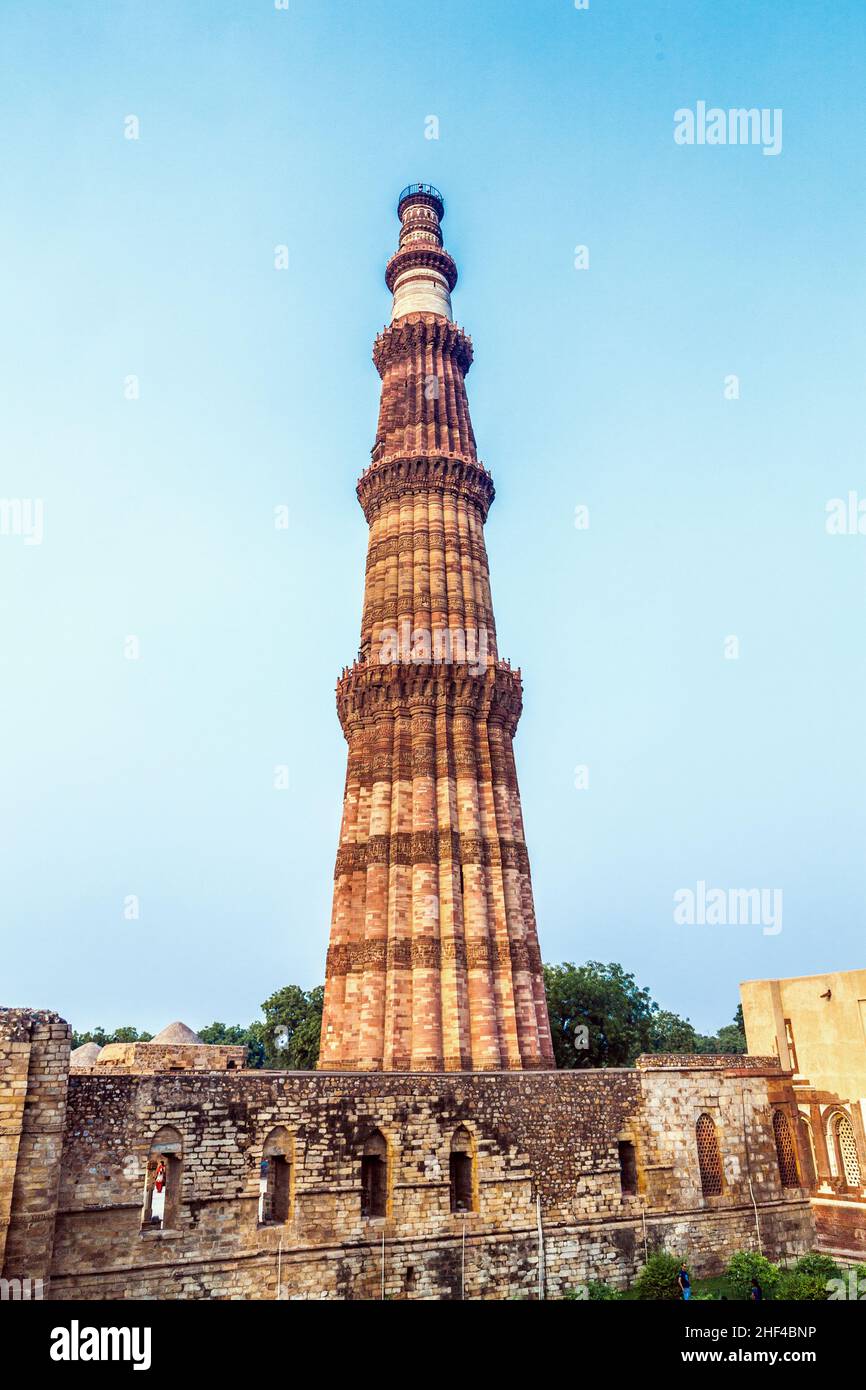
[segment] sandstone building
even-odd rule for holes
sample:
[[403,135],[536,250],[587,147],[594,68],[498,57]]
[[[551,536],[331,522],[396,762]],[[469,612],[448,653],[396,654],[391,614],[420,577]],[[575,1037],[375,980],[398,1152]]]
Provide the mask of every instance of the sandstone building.
[[866,969],[794,978],[746,982],[740,987],[749,1049],[777,1055],[783,1068],[790,1070],[807,1167],[803,1176],[813,1191],[813,1210],[821,1247],[841,1256],[866,1263],[866,976]]
[[0,1009],[0,1267],[6,1281],[36,1281],[52,1298],[492,1298],[554,1295],[594,1278],[624,1286],[659,1245],[689,1260],[695,1273],[717,1272],[735,1249],[757,1245],[773,1258],[797,1255],[813,1244],[804,1144],[789,1064],[778,1056],[643,1056],[633,1070],[555,1072],[512,743],[521,709],[521,676],[498,656],[483,528],[494,488],[478,458],[464,384],[473,349],[450,313],[457,268],[442,244],[443,199],[430,185],[411,185],[399,198],[400,244],[385,273],[393,298],[392,320],[373,348],[383,392],[372,461],[357,487],[370,530],[359,658],[339,681],[336,703],[349,749],[343,817],[336,867],[320,1067],[314,1074],[247,1070],[241,1048],[207,1046],[180,1023],[148,1042],[78,1049],[70,1063],[70,1027],[47,1010]]

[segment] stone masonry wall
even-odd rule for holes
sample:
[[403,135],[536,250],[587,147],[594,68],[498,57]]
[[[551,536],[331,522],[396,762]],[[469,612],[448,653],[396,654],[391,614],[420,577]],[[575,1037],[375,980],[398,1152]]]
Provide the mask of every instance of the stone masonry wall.
[[[538,1197],[544,1238],[545,1292],[549,1297],[593,1277],[625,1285],[643,1262],[645,1248],[664,1246],[688,1257],[696,1273],[717,1271],[734,1249],[755,1244],[755,1217],[747,1178],[758,1202],[763,1248],[772,1258],[796,1254],[815,1243],[806,1194],[780,1188],[768,1091],[780,1079],[708,1068],[520,1073],[395,1074],[234,1072],[137,1076],[86,1074],[72,1076],[54,1251],[52,1293],[54,1298],[377,1298],[384,1294],[399,1298],[460,1298],[535,1297],[538,1278]],[[153,1136],[166,1125],[179,1132],[183,1143],[182,1199],[176,1231],[141,1230],[146,1164]],[[265,1140],[278,1125],[290,1135],[291,1203],[288,1223],[273,1227],[258,1225],[259,1165]],[[360,1155],[375,1128],[385,1137],[388,1153],[388,1201],[384,1219],[361,1215]],[[477,1210],[464,1215],[449,1210],[449,1153],[454,1130],[462,1124],[472,1136]],[[696,1116],[707,1111],[716,1118],[725,1167],[725,1188],[719,1198],[702,1197],[694,1134]],[[631,1139],[638,1158],[639,1194],[622,1195],[617,1142]]]
[[79,1069],[73,1063],[73,1071],[105,1071],[132,1072],[138,1074],[175,1071],[216,1071],[242,1069],[246,1064],[247,1050],[244,1045],[206,1044],[162,1044],[154,1042],[138,1043],[109,1043],[103,1047],[95,1064]]
[[51,1264],[63,1145],[71,1032],[68,1024],[52,1012],[0,1009],[0,1273],[4,1279],[39,1281],[47,1288]]
[[813,1200],[813,1209],[819,1248],[828,1251],[841,1254],[852,1261],[866,1264],[866,1207],[863,1202],[855,1198],[814,1195]]

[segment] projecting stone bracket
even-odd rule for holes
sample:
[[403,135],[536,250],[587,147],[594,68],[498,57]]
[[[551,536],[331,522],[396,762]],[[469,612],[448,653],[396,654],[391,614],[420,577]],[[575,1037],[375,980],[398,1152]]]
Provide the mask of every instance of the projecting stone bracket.
[[375,340],[373,351],[373,361],[382,378],[388,366],[395,362],[414,355],[417,351],[435,347],[450,354],[464,376],[468,371],[473,360],[473,350],[471,338],[457,325],[436,315],[418,313],[405,316],[386,328]]
[[357,484],[357,497],[369,524],[384,502],[412,494],[437,492],[463,496],[478,507],[483,522],[496,493],[491,475],[482,465],[464,456],[394,456],[378,461],[364,472]]
[[346,737],[353,727],[379,715],[412,711],[434,715],[441,713],[500,721],[513,737],[522,710],[522,686],[521,673],[502,662],[477,675],[468,665],[425,663],[357,664],[344,673],[337,686],[337,710]]

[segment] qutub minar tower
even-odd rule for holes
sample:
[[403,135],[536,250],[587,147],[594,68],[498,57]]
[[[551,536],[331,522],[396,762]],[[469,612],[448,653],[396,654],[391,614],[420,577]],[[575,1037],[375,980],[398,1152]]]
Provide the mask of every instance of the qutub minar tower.
[[[625,1068],[555,1070],[512,745],[521,706],[521,676],[497,655],[483,528],[494,488],[476,453],[464,385],[473,350],[450,316],[456,269],[441,240],[442,198],[428,185],[413,185],[399,198],[400,246],[386,268],[394,314],[373,352],[384,385],[372,462],[357,487],[370,532],[360,657],[338,684],[338,708],[349,751],[318,1072],[248,1068],[245,1046],[209,1044],[177,1022],[150,1041],[70,1049],[71,1027],[54,1011],[0,1007],[0,1277],[52,1299],[429,1299],[561,1297],[595,1279],[627,1287],[645,1259],[647,1235],[707,1276],[721,1274],[732,1254],[759,1246],[770,1260],[787,1262],[817,1245],[808,1196],[816,1183],[801,1105],[815,1121],[825,1250],[856,1252],[862,1205],[855,1106],[830,1092],[799,1094],[771,991],[807,984],[811,1019],[819,980],[768,982],[743,1002],[764,1019],[765,1055],[652,1054]],[[831,976],[833,1003],[860,998],[854,974]],[[830,1174],[822,1126],[833,1123],[837,1173]],[[838,1038],[854,1036],[851,1010],[835,1015]]]
[[359,659],[343,673],[337,688],[338,712],[349,750],[327,967],[320,1069],[364,1071],[520,1070],[554,1067],[512,740],[522,708],[521,674],[498,656],[483,527],[495,492],[490,474],[478,460],[464,382],[473,357],[471,341],[452,320],[450,294],[458,278],[455,263],[442,244],[443,198],[433,186],[415,183],[399,197],[400,239],[384,276],[394,298],[391,324],[375,341],[373,359],[383,381],[373,460],[356,487],[370,529]]

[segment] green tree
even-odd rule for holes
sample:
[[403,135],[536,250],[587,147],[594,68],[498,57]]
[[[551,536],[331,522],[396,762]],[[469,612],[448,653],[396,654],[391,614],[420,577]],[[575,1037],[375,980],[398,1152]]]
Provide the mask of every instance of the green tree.
[[152,1040],[153,1035],[149,1032],[139,1031],[133,1027],[123,1027],[116,1030],[108,1039],[109,1042],[119,1043],[148,1042]]
[[306,992],[297,985],[288,985],[277,991],[263,1002],[264,1023],[251,1025],[251,1030],[263,1046],[264,1066],[275,1069],[300,1070],[311,1070],[315,1068],[319,1053],[324,991],[323,985]]
[[747,1050],[747,1043],[743,1013],[742,1004],[738,1004],[732,1024],[723,1026],[719,1031],[718,1037],[720,1046],[718,1050],[725,1052],[746,1054]]
[[745,1054],[747,1049],[741,1004],[737,1009],[732,1023],[722,1026],[716,1035],[708,1037],[699,1035],[697,1051],[705,1053]]
[[648,991],[637,986],[635,979],[618,964],[590,961],[580,967],[568,962],[544,967],[544,977],[556,1064],[559,1068],[568,1069],[631,1065],[640,1053],[649,1050],[654,1005]]
[[227,1025],[216,1021],[197,1030],[203,1042],[213,1045],[247,1045],[247,1066],[251,1068],[262,1068],[264,1061],[264,1045],[255,1030],[261,1025],[253,1024],[248,1027],[241,1025]]
[[634,976],[618,964],[592,961],[580,966],[570,963],[544,966],[544,979],[556,1065],[562,1069],[632,1065],[640,1053],[745,1053],[746,1041],[742,1026],[742,1008],[738,1008],[732,1024],[723,1026],[715,1036],[699,1034],[689,1020],[658,1006],[647,989],[638,988]]
[[101,1047],[108,1043],[143,1042],[151,1041],[153,1035],[147,1032],[139,1032],[135,1027],[121,1027],[108,1034],[103,1027],[99,1026],[94,1029],[79,1033],[73,1030],[72,1041],[72,1048],[74,1049],[88,1042],[94,1042]]
[[654,1010],[650,1028],[650,1042],[647,1050],[656,1053],[693,1053],[698,1051],[698,1035],[689,1020],[681,1018],[674,1013],[653,1006]]
[[720,1028],[718,1035],[718,1051],[724,1053],[731,1053],[744,1054],[747,1050],[746,1040],[744,1035],[734,1023]]
[[201,1027],[196,1030],[202,1042],[212,1045],[241,1045],[246,1043],[249,1030],[241,1025],[226,1025],[221,1022],[216,1021],[211,1024]]

